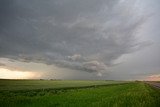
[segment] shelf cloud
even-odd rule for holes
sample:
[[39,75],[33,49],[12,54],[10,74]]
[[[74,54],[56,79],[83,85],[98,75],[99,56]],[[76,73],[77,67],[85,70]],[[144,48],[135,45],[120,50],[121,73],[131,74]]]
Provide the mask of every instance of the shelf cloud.
[[14,60],[27,63],[31,62],[38,63],[43,63],[49,65],[55,65],[55,66],[74,70],[90,72],[96,72],[100,75],[100,71],[107,72],[108,67],[117,65],[113,62],[125,54],[129,54],[143,49],[152,44],[149,42],[140,40],[137,35],[144,23],[147,21],[148,17],[146,14],[139,14],[136,10],[135,1],[131,0],[127,1],[117,0],[44,0],[35,0],[31,1],[25,0],[16,0],[12,1],[8,0],[2,0],[0,3],[0,46],[0,57],[3,58],[13,59]]

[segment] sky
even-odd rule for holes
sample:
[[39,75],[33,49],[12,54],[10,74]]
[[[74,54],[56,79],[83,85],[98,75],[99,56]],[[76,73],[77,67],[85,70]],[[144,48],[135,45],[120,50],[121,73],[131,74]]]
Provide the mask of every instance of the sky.
[[109,80],[160,80],[160,29],[160,9],[159,0],[30,0],[32,1],[24,0],[1,0],[0,3],[0,78],[7,79],[70,79]]

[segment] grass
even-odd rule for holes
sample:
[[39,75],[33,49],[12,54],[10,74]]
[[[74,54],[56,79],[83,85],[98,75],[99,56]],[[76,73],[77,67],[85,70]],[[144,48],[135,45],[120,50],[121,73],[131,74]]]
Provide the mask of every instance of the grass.
[[121,83],[125,83],[128,81],[107,81],[103,80],[95,81],[74,80],[76,81],[70,80],[64,80],[66,81],[60,80],[2,80],[4,79],[0,80],[0,90],[27,90],[40,89],[57,88],[74,87],[83,87],[88,86],[99,85],[114,84]]
[[[117,84],[108,85],[104,86],[89,87],[81,88],[74,88],[74,87],[67,89],[69,88],[63,88],[57,89],[55,88],[51,89],[46,89],[40,90],[42,89],[26,90],[13,90],[15,91],[7,90],[1,90],[0,93],[0,107],[52,107],[160,107],[160,90],[158,89],[153,88],[148,85],[141,82],[133,82],[122,84],[118,84],[118,81]],[[66,81],[61,81],[62,83]],[[102,81],[97,81],[100,82]]]

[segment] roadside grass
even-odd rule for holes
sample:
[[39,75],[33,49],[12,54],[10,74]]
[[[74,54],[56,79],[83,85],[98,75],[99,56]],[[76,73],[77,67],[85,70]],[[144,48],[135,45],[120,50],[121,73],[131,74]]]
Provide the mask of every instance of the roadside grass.
[[78,88],[62,89],[64,88],[58,89],[51,89],[37,90],[13,91],[0,91],[0,98],[1,96],[0,103],[0,107],[51,107],[160,107],[160,90],[158,89],[153,88],[146,84],[141,82],[131,82],[133,83],[119,84],[115,84],[106,86],[92,87],[88,87],[80,89]]

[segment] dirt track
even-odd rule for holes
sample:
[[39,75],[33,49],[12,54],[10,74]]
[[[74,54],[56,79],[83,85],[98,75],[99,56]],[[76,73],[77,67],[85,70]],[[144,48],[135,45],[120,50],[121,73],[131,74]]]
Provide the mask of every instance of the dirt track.
[[147,81],[144,83],[146,83],[150,85],[159,89],[160,89],[160,83],[151,81]]

